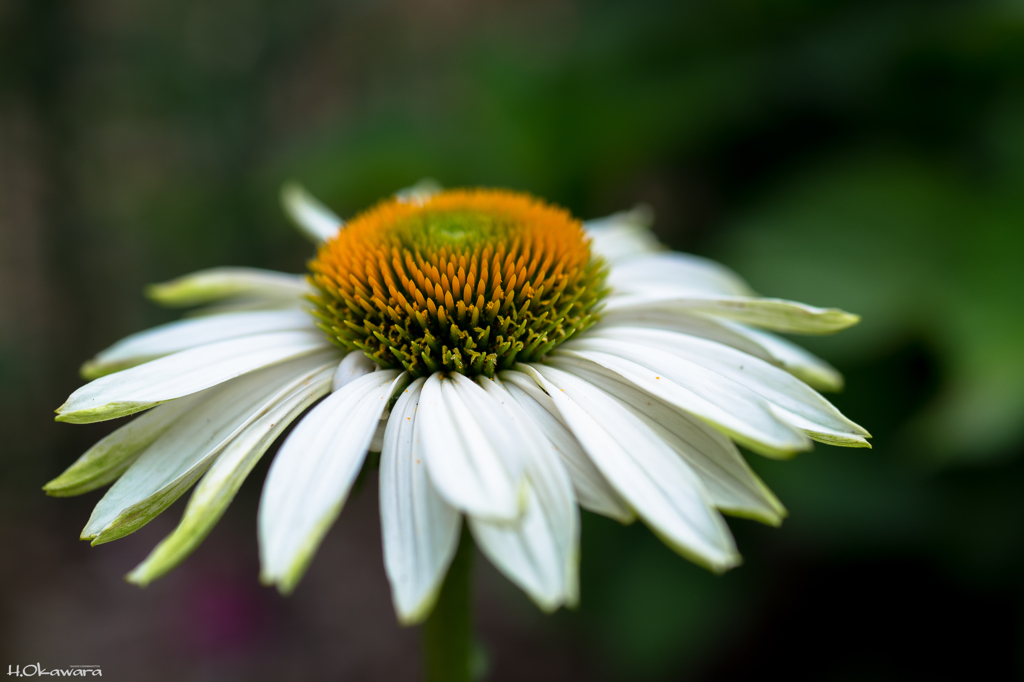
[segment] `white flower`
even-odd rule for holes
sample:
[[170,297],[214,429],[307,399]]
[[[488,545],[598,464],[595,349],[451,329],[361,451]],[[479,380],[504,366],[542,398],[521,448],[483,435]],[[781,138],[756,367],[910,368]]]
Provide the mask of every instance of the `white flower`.
[[662,250],[648,230],[644,211],[619,214],[581,226],[565,213],[522,195],[495,191],[448,192],[418,185],[354,219],[349,226],[298,187],[285,188],[284,205],[300,227],[321,246],[310,278],[244,268],[208,269],[150,289],[151,297],[168,306],[205,305],[202,314],[127,337],[82,367],[92,382],[77,390],[59,410],[58,420],[84,424],[147,411],[95,445],[45,490],[54,495],[76,495],[113,482],[81,534],[95,545],[119,538],[143,526],[196,483],[181,523],[128,578],[144,585],[179,564],[210,531],[262,454],[288,425],[313,405],[281,447],[265,483],[258,520],[263,580],[292,591],[341,508],[369,452],[380,452],[380,500],[386,567],[399,620],[416,623],[428,615],[457,546],[464,517],[481,551],[545,610],[576,602],[580,507],[628,523],[638,516],[679,553],[717,572],[735,566],[740,558],[721,512],[778,525],[786,511],[745,462],[733,441],[765,456],[783,458],[811,447],[811,440],[866,448],[868,435],[811,388],[838,389],[842,379],[833,368],[770,331],[817,334],[834,332],[858,321],[847,312],[758,297],[731,271],[703,258]]

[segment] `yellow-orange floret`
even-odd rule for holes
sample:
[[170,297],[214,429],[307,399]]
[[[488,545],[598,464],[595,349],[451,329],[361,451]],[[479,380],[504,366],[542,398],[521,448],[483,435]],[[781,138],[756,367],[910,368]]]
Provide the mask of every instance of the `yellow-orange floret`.
[[595,323],[598,303],[604,295],[605,265],[593,256],[581,223],[568,213],[525,194],[496,190],[449,190],[419,202],[388,199],[357,216],[334,237],[323,244],[310,266],[311,280],[319,292],[313,297],[320,326],[339,347],[361,351],[383,367],[403,367],[415,377],[441,370],[488,376],[517,362],[538,359],[562,341]]

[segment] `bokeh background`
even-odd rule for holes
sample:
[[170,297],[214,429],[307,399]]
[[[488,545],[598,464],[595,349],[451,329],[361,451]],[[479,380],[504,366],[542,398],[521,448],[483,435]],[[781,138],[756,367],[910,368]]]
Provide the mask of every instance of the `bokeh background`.
[[0,666],[96,664],[113,680],[414,680],[419,667],[417,631],[396,626],[382,567],[375,487],[371,481],[348,505],[292,599],[258,586],[255,511],[269,455],[206,543],[177,572],[141,591],[121,579],[175,525],[182,503],[127,539],[94,549],[76,539],[100,493],[69,500],[46,499],[39,488],[114,426],[55,424],[51,413],[78,384],[77,365],[122,336],[174,317],[143,299],[143,285],[214,265],[245,265],[300,272],[311,249],[286,223],[276,200],[281,182],[296,178],[344,216],[427,175],[447,185],[496,185],[532,191],[590,218],[646,202],[657,212],[656,233],[671,247],[715,257],[741,272],[761,293],[856,311],[865,321],[850,332],[805,343],[846,373],[849,387],[833,401],[875,435],[873,451],[819,447],[787,463],[750,460],[791,511],[780,530],[732,520],[746,565],[718,578],[672,554],[639,523],[627,528],[589,514],[584,518],[581,607],[546,617],[480,558],[476,617],[492,680],[745,680],[766,675],[798,680],[1017,679],[1024,664],[1024,9],[1019,2],[920,0],[633,0],[629,2],[418,0],[91,0],[0,0]]

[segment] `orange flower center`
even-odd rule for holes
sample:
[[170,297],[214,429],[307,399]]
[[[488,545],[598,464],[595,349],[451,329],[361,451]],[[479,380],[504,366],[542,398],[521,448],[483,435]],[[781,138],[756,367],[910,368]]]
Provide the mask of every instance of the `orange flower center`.
[[596,306],[604,295],[605,264],[593,256],[582,224],[565,211],[522,193],[478,189],[445,191],[418,203],[389,198],[354,218],[338,235],[324,243],[309,267],[318,294],[313,298],[319,325],[336,344],[347,350],[360,350],[382,367],[403,367],[415,377],[441,370],[488,376],[519,361],[537,360],[559,343],[596,322]]

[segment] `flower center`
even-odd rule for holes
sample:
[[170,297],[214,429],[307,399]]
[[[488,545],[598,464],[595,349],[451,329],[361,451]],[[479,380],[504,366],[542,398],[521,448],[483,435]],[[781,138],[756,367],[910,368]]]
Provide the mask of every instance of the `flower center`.
[[581,223],[565,211],[524,194],[494,190],[450,190],[416,203],[389,198],[354,218],[339,234],[323,244],[309,266],[317,294],[312,298],[319,327],[342,349],[360,350],[382,367],[403,367],[416,378],[440,370],[488,376],[517,362],[536,360],[575,333],[597,321],[596,306],[605,294],[606,264],[593,256]]

